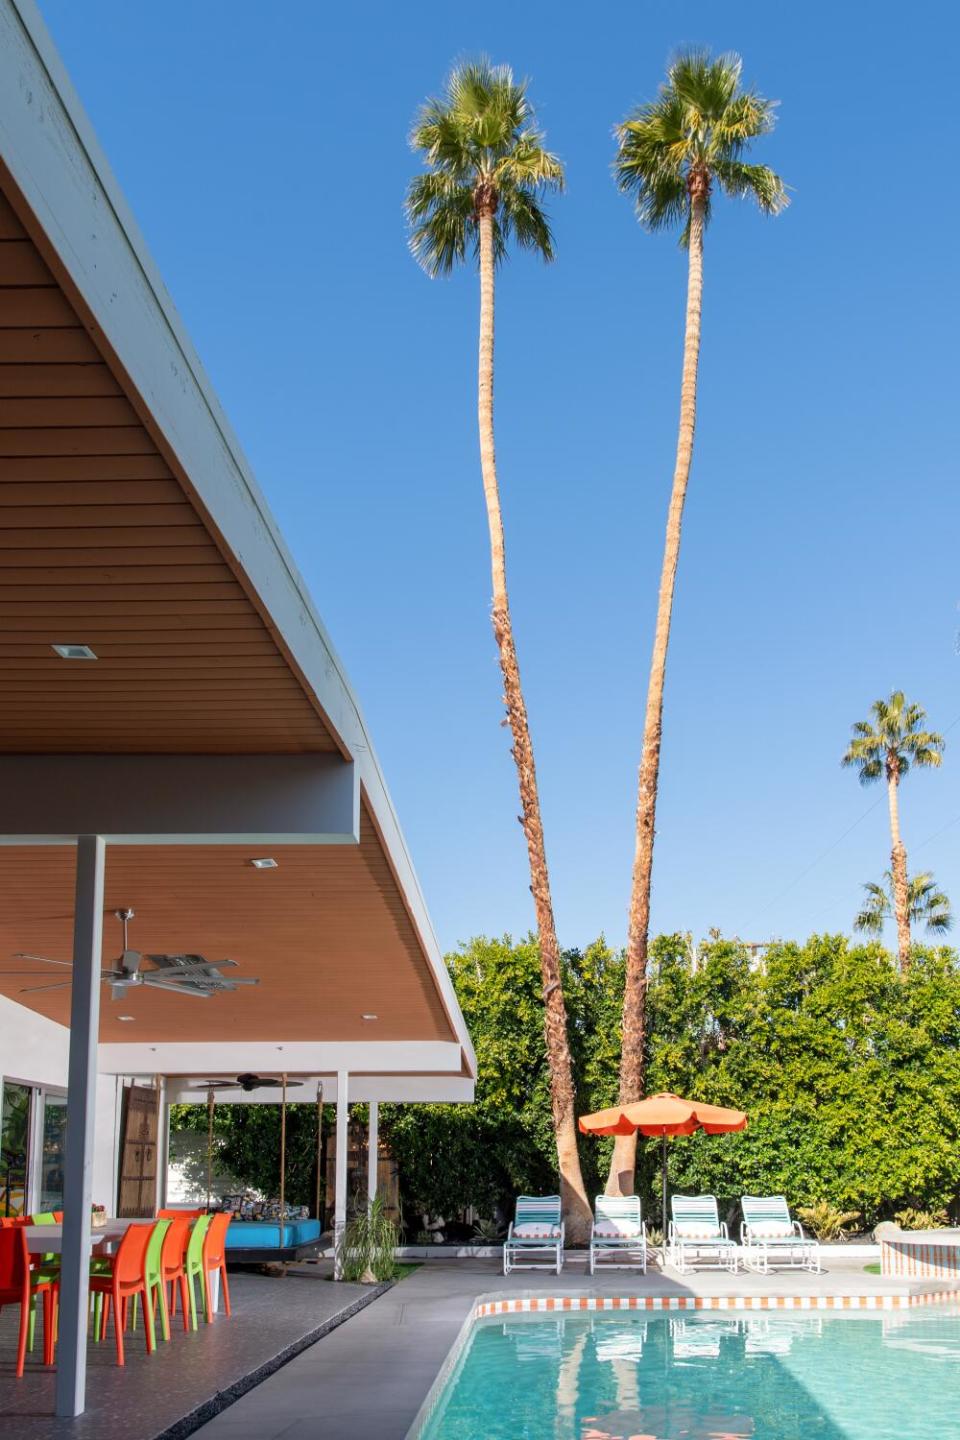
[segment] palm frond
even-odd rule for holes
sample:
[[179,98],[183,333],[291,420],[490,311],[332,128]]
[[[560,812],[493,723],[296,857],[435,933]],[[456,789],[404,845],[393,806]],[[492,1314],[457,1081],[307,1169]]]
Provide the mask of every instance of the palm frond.
[[732,198],[753,198],[761,211],[766,214],[777,215],[788,205],[789,201],[783,182],[769,167],[749,164],[736,160],[724,160],[715,162],[713,170],[724,192]]
[[526,189],[509,185],[500,190],[500,203],[496,218],[497,227],[501,235],[504,249],[511,239],[515,240],[519,248],[538,252],[547,263],[554,258],[553,240],[548,217],[536,197]]
[[414,178],[408,190],[406,208],[410,229],[409,241],[411,252],[427,273],[433,277],[450,272],[456,264],[464,262],[468,246],[476,244],[476,229],[472,190],[454,181],[441,172],[427,172]]

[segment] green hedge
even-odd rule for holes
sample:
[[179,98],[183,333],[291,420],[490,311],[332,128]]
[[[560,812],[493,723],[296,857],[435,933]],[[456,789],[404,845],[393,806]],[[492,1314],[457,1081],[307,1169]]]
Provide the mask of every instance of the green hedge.
[[[869,1225],[906,1206],[955,1208],[960,1190],[960,974],[955,953],[947,949],[916,950],[909,979],[900,981],[893,958],[878,944],[852,946],[844,936],[813,937],[804,945],[777,943],[757,962],[738,944],[717,939],[700,947],[695,964],[683,936],[656,940],[649,994],[648,1087],[747,1109],[751,1123],[742,1135],[696,1136],[670,1141],[670,1183],[676,1190],[713,1192],[727,1208],[743,1193],[785,1192],[794,1207],[824,1200],[860,1212]],[[450,971],[477,1050],[479,1067],[476,1106],[385,1107],[382,1123],[399,1161],[402,1196],[409,1207],[448,1217],[470,1201],[484,1214],[509,1210],[516,1192],[548,1190],[556,1185],[542,1029],[536,944],[480,938],[449,958]],[[565,956],[565,980],[581,1110],[599,1108],[616,1100],[622,960],[601,942]],[[637,1184],[654,1219],[659,1211],[657,1142],[643,1143]],[[581,1150],[588,1190],[602,1189],[610,1143],[583,1138]]]

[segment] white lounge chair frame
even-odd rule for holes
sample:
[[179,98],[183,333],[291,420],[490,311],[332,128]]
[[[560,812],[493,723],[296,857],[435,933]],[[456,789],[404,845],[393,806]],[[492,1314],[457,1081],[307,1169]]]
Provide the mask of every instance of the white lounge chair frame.
[[[646,1226],[643,1220],[640,1199],[636,1196],[614,1196],[598,1195],[595,1200],[594,1217],[591,1229],[588,1264],[590,1274],[594,1274],[603,1255],[609,1257],[601,1268],[622,1268],[647,1270],[647,1243]],[[606,1222],[632,1228],[634,1233],[615,1237],[596,1234],[597,1225]]]
[[671,1197],[671,1216],[668,1233],[668,1262],[681,1273],[689,1273],[699,1264],[704,1268],[723,1269],[736,1275],[738,1267],[738,1246],[729,1236],[727,1224],[719,1220],[717,1201],[714,1196],[687,1196],[675,1195]]
[[[515,1269],[547,1269],[560,1274],[563,1263],[565,1228],[561,1213],[561,1199],[559,1195],[541,1197],[519,1196],[516,1202],[515,1220],[511,1222],[503,1248],[503,1272],[505,1276]],[[535,1225],[551,1234],[542,1237],[517,1236],[515,1232],[518,1226]],[[538,1254],[551,1256],[548,1260],[522,1260],[517,1257]]]
[[[742,1255],[744,1267],[761,1274],[771,1274],[771,1265],[785,1269],[801,1269],[816,1274],[822,1273],[820,1246],[817,1240],[807,1237],[800,1222],[791,1218],[786,1198],[782,1195],[765,1197],[743,1196],[741,1202],[743,1217],[740,1229]],[[772,1225],[783,1227],[783,1234],[774,1236],[762,1234],[763,1229]]]

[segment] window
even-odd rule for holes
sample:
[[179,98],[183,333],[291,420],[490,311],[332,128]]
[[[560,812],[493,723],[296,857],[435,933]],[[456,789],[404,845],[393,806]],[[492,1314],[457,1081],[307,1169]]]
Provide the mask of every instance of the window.
[[2,1086],[2,1108],[0,1112],[0,1216],[17,1216],[26,1213],[28,1164],[30,1139],[31,1090],[28,1086],[5,1080]]

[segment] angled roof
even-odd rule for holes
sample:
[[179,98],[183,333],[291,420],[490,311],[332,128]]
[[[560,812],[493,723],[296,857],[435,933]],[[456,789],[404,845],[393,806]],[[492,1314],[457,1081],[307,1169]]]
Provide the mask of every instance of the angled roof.
[[[246,858],[222,846],[168,847],[161,867],[134,846],[107,862],[108,905],[140,904],[143,949],[246,947],[251,974],[275,966],[279,989],[258,991],[259,1007],[275,1002],[276,1023],[290,1014],[291,976],[326,1001],[284,1023],[302,1038],[352,1038],[372,995],[385,1039],[448,1040],[460,1047],[459,1074],[474,1073],[474,1055],[356,696],[150,256],[32,0],[0,0],[0,658],[0,749],[10,754],[323,754],[357,769],[360,803],[357,845],[292,848],[274,876],[251,875]],[[0,864],[15,881],[0,921],[0,950],[64,950],[72,862],[61,847],[7,847]],[[198,1024],[157,993],[149,1022],[162,1040],[177,1026]],[[276,896],[297,912],[282,925],[248,888],[251,878],[276,882]],[[88,644],[97,662],[63,661],[50,647],[61,642]],[[65,996],[55,991],[21,1000],[63,1020]]]

